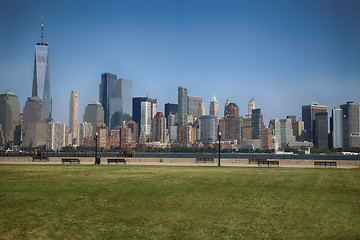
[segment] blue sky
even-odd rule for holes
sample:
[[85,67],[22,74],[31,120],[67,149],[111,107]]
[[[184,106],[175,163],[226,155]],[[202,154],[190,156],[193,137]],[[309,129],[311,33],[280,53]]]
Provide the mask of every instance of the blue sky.
[[133,96],[145,96],[150,90],[150,97],[158,99],[158,110],[163,112],[165,102],[177,103],[177,86],[181,85],[187,88],[189,95],[202,97],[208,114],[210,101],[215,90],[222,116],[226,99],[239,104],[241,116],[247,114],[247,105],[251,97],[255,99],[256,107],[261,107],[266,126],[272,118],[284,118],[288,115],[301,116],[301,106],[315,101],[328,106],[329,113],[333,107],[351,100],[360,102],[360,1],[307,0],[287,1],[241,1],[215,0],[149,1],[132,0],[124,1],[36,1],[32,0],[22,1],[0,1],[0,91],[11,90],[19,96],[21,111],[27,98],[31,95],[35,45],[41,39],[41,16],[44,16],[44,41],[49,43],[51,91],[53,99],[53,119],[68,123],[70,92],[75,89],[79,91],[79,121],[81,121],[84,108],[89,102],[98,100],[98,89],[101,73],[108,72],[133,80]]

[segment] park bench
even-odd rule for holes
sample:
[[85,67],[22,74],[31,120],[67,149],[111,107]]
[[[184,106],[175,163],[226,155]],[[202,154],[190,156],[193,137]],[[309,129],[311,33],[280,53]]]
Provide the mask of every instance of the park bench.
[[258,159],[253,159],[249,158],[249,164],[253,164],[258,162]]
[[279,161],[274,161],[262,160],[258,160],[258,164],[259,168],[261,166],[267,166],[269,167],[273,165],[279,167]]
[[268,166],[273,165],[277,165],[278,168],[279,166],[279,161],[268,161]]
[[80,164],[80,160],[75,158],[62,158],[62,164],[67,163],[71,164],[74,163]]
[[249,164],[258,164],[259,161],[267,161],[267,159],[265,158],[249,158]]
[[332,167],[337,168],[337,162],[331,162],[319,161],[315,161],[314,163],[314,167],[325,167],[323,168]]
[[196,159],[196,163],[201,163],[199,162],[205,163],[209,162],[214,163],[214,159],[211,157],[197,157]]
[[107,159],[107,163],[109,164],[114,163],[119,164],[117,163],[122,163],[126,164],[126,159]]

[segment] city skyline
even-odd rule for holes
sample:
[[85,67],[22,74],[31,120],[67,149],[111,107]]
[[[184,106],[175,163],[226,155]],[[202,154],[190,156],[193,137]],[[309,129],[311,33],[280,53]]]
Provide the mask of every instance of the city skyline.
[[89,102],[99,101],[98,87],[103,73],[108,72],[133,81],[133,97],[144,97],[149,90],[149,97],[158,99],[158,111],[164,112],[164,103],[177,103],[177,85],[188,89],[188,96],[202,97],[208,115],[209,105],[214,91],[218,100],[219,112],[223,112],[226,99],[239,105],[242,116],[247,114],[248,103],[253,97],[264,118],[265,125],[271,119],[295,115],[301,118],[301,106],[315,101],[328,107],[328,115],[332,108],[352,100],[359,103],[360,49],[360,4],[356,1],[341,3],[337,1],[305,1],[293,3],[278,1],[260,1],[253,3],[242,2],[198,1],[169,2],[161,1],[108,2],[107,6],[99,6],[92,1],[85,5],[78,2],[68,9],[65,2],[46,3],[42,2],[30,3],[23,1],[19,10],[16,3],[6,2],[0,11],[0,31],[4,37],[0,41],[0,67],[2,92],[10,90],[19,96],[20,109],[23,109],[26,99],[31,96],[34,59],[34,45],[41,40],[40,16],[44,16],[44,41],[49,44],[51,91],[53,102],[53,120],[69,124],[68,97],[72,90],[79,90],[79,120]]

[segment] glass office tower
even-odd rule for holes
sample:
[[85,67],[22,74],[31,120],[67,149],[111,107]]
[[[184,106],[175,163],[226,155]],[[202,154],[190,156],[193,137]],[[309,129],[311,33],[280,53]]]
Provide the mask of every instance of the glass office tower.
[[291,123],[291,119],[275,119],[274,122],[274,130],[273,128],[275,138],[277,139],[281,149],[285,149],[290,142],[295,142],[295,136],[293,135],[293,131]]
[[[136,122],[138,125],[138,133],[139,135],[141,131],[141,127],[142,111],[142,102],[146,102],[148,98],[146,97],[136,97],[132,99],[132,120]],[[149,113],[150,119],[151,117],[151,113]]]
[[122,126],[123,122],[129,122],[132,118],[132,81],[125,79],[115,79],[118,77],[114,74],[108,73],[103,73],[101,77],[101,83],[99,87],[99,99],[104,109],[104,120],[106,125],[112,130],[115,126]]
[[201,97],[189,96],[187,96],[188,106],[188,115],[192,115],[193,119],[198,118],[203,115],[202,106],[203,102]]
[[117,76],[116,74],[106,73],[102,73],[101,78],[101,82],[99,88],[99,101],[103,107],[104,113],[104,121],[107,126],[109,126],[109,99],[111,94],[110,92],[111,86],[113,86],[117,78]]
[[261,113],[261,109],[259,108],[252,110],[252,139],[261,139],[262,128],[263,124],[263,117]]
[[330,120],[331,124],[330,125],[330,129],[332,140],[332,147],[335,148],[342,148],[343,146],[343,110],[339,107],[334,107],[336,108],[332,109],[332,116]]
[[327,112],[317,112],[315,116],[315,126],[314,130],[315,132],[314,141],[314,145],[319,148],[327,148],[329,147],[328,132],[328,116]]
[[354,101],[350,101],[345,104],[340,105],[340,107],[343,111],[343,147],[346,148],[356,147],[360,147],[360,103],[352,102]]
[[304,128],[306,132],[306,136],[307,140],[314,143],[315,146],[315,115],[320,112],[327,112],[327,106],[324,106],[314,102],[313,102],[309,105],[302,106],[302,119],[304,122]]
[[200,117],[200,128],[201,142],[203,143],[216,142],[217,138],[217,134],[216,127],[217,129],[216,123],[216,119],[214,115],[203,115],[201,116]]
[[141,127],[140,132],[144,132],[147,136],[148,135],[151,133],[151,102],[145,101],[144,101],[140,103],[141,107],[141,116],[140,125]]
[[127,79],[118,79],[115,81],[111,82],[110,87],[109,110],[110,130],[117,126],[121,126],[128,121],[132,120],[132,81]]
[[188,108],[187,93],[187,89],[181,86],[179,86],[178,89],[178,128],[179,128],[187,124],[187,116]]
[[142,104],[143,102],[147,102],[150,104],[150,108],[149,113],[146,112],[146,114],[150,114],[149,115],[150,121],[149,123],[151,127],[151,121],[156,114],[156,107],[157,99],[152,99],[147,96],[148,97],[136,97],[132,99],[132,118],[138,125],[138,134],[139,134],[144,131],[142,130],[143,128],[142,124],[145,122],[143,114],[144,114],[143,109],[144,106]]
[[52,101],[50,91],[49,63],[49,57],[48,44],[43,42],[43,18],[42,21],[42,29],[41,42],[36,44],[35,49],[34,72],[33,76],[33,80],[32,97],[38,97],[44,101],[46,108],[46,116],[48,123],[52,118]]
[[173,114],[173,115],[177,114],[178,110],[178,104],[166,103],[165,106],[165,118],[167,118],[169,114]]
[[2,128],[5,140],[5,143],[8,142],[14,141],[14,132],[16,128],[16,125],[20,124],[19,123],[19,118],[20,104],[18,98],[18,96],[12,92],[8,90],[0,94],[0,130],[2,126]]

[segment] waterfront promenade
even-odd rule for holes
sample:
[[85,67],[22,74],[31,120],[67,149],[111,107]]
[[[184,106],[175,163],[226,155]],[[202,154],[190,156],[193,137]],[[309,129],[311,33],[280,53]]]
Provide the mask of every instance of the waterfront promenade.
[[[196,163],[196,157],[161,157],[163,156],[155,157],[112,157],[113,158],[117,158],[126,159],[126,164],[131,165],[160,165],[183,166],[217,166],[218,162],[218,158],[214,158],[214,163]],[[33,161],[33,157],[28,156],[22,157],[0,157],[0,164],[62,164],[62,159],[67,157],[48,157],[48,159],[43,161]],[[311,168],[315,168],[314,162],[319,161],[318,159],[297,159],[277,158],[275,156],[270,160],[275,160],[279,162],[279,167],[290,167]],[[249,163],[249,158],[221,158],[221,166],[246,167],[258,167],[258,163]],[[337,160],[322,158],[321,161],[332,162],[337,162],[337,168],[356,168],[360,167],[360,160]],[[75,157],[80,160],[80,164],[94,164],[96,158],[92,157]],[[107,162],[108,157],[101,157],[101,164],[108,165]],[[267,159],[264,155],[263,159]]]

